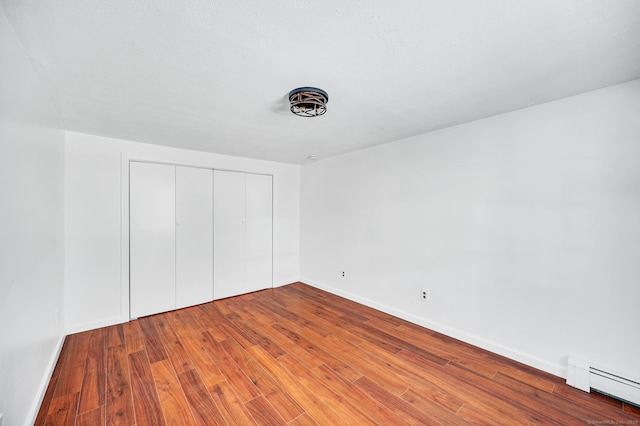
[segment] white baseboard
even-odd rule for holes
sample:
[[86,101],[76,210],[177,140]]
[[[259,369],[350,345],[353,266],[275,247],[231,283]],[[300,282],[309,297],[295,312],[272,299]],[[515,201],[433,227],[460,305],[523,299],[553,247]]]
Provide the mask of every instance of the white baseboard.
[[273,287],[279,287],[294,283],[299,281],[298,277],[284,280],[280,280],[274,283]]
[[92,330],[113,325],[123,323],[129,321],[129,318],[116,317],[108,318],[81,324],[68,325],[66,328],[67,334],[72,334],[85,331]]
[[27,416],[30,421],[28,424],[34,425],[36,419],[54,370],[60,354],[66,335],[62,335],[58,339],[46,368],[45,373],[38,387],[38,390],[36,396]]
[[567,378],[567,370],[566,366],[554,364],[535,357],[466,332],[437,323],[377,302],[361,297],[357,295],[334,288],[312,280],[301,278],[300,281],[312,286],[326,291],[405,320],[470,344],[508,358],[532,367],[549,373],[562,378]]

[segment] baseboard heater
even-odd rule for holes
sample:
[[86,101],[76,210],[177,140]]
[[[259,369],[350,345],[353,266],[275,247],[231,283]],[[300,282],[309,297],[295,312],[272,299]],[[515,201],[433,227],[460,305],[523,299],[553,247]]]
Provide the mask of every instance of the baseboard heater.
[[626,377],[626,375],[593,364],[587,361],[571,356],[568,361],[567,384],[587,392],[596,391],[624,401],[640,407],[640,380],[634,378]]

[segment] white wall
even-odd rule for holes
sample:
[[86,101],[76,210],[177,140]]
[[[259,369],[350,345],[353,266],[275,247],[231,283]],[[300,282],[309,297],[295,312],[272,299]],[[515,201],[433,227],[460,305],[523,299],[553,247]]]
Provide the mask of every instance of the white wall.
[[58,127],[56,112],[32,68],[19,41],[6,17],[4,7],[0,6],[0,133],[0,413],[4,413],[4,425],[32,424],[37,411],[64,336],[63,320],[64,260],[63,242],[64,232],[63,209],[64,133]]
[[[355,152],[303,166],[301,192],[301,280],[308,282],[564,377],[567,357],[571,354],[640,378],[640,79],[628,83]],[[420,302],[419,294],[422,287],[430,289],[431,303]]]
[[128,165],[129,160],[153,161],[270,174],[274,175],[274,246],[274,286],[298,281],[299,255],[299,202],[300,166],[185,150],[71,132],[67,132],[65,153],[66,239],[65,298],[67,331],[72,332],[99,327],[128,320]]

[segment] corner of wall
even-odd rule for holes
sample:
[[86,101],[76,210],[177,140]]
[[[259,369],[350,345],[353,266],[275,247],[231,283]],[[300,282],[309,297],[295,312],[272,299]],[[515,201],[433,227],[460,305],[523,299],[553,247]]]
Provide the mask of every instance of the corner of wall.
[[35,424],[35,422],[45,396],[50,381],[60,356],[63,345],[67,335],[62,335],[56,343],[48,363],[47,364],[45,372],[40,383],[34,400],[27,417],[30,421],[29,424]]

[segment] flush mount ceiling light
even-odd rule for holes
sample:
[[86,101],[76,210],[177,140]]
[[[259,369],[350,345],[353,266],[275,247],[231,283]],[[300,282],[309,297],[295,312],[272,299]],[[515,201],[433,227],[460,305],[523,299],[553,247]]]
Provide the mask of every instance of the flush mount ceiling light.
[[314,117],[322,115],[326,113],[326,104],[328,101],[328,94],[324,91],[320,89],[312,87],[300,87],[289,92],[289,100],[291,105],[290,110],[296,115],[306,117]]

